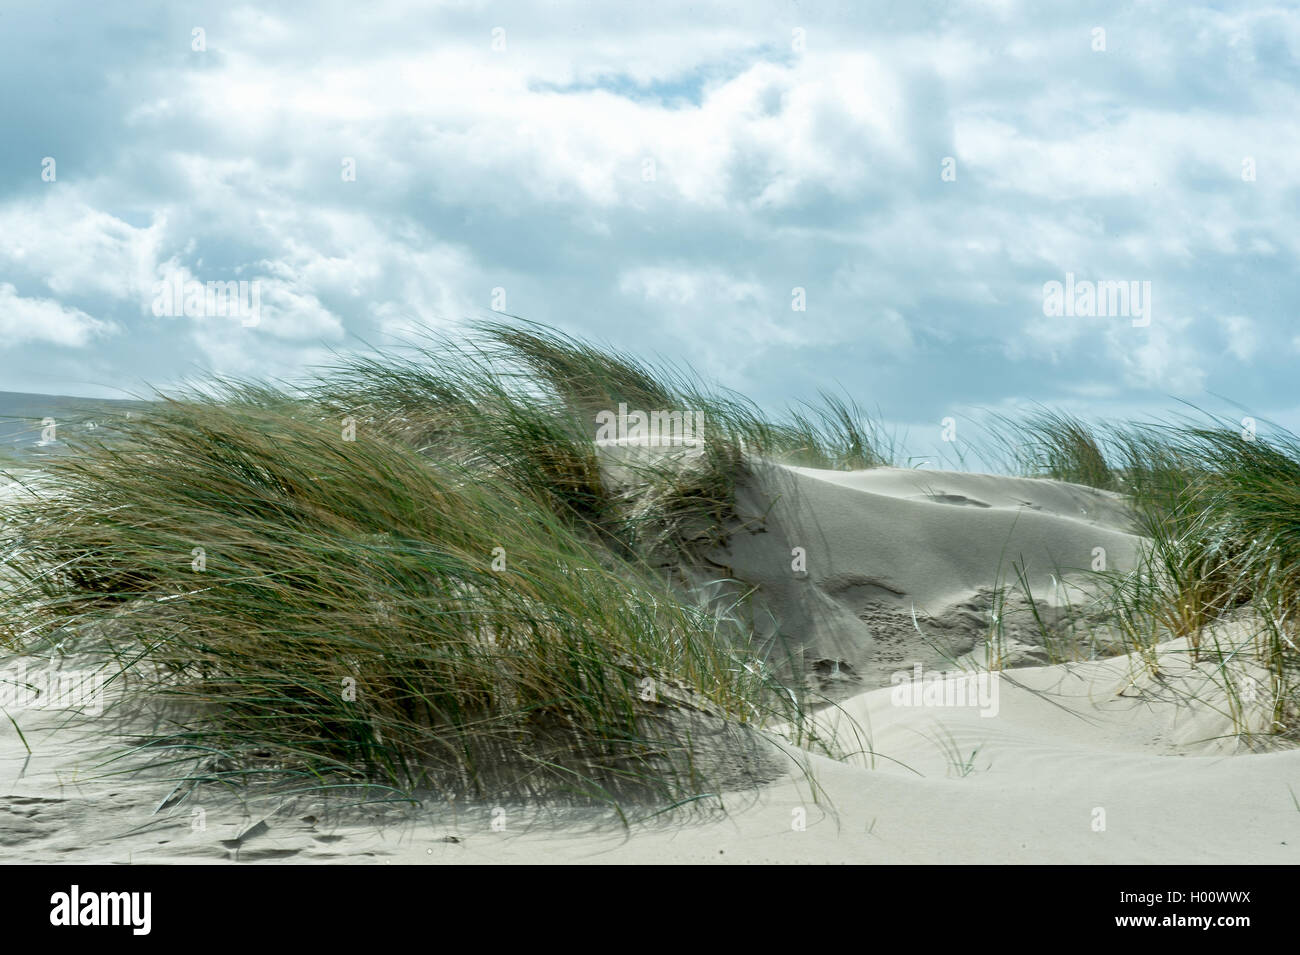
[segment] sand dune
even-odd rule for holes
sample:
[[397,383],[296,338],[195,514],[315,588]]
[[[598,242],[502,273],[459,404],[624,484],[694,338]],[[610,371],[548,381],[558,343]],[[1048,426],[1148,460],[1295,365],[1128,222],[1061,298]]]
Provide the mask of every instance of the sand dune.
[[[1226,694],[1209,665],[1193,665],[1178,640],[1165,645],[1156,664],[1122,655],[1092,659],[1094,648],[1076,645],[1076,659],[1042,665],[1045,652],[1027,626],[1014,642],[1025,665],[987,676],[997,706],[907,705],[894,673],[950,669],[954,659],[974,660],[989,624],[989,596],[1018,563],[1046,606],[1059,605],[1072,569],[1088,567],[1100,546],[1111,568],[1127,567],[1139,543],[1118,496],[1054,481],[891,469],[846,473],[760,465],[742,491],[742,511],[753,524],[707,556],[720,569],[759,588],[755,612],[769,645],[788,643],[820,668],[828,695],[840,701],[817,718],[848,752],[837,760],[784,745],[786,774],[756,792],[725,795],[726,814],[711,813],[703,800],[695,817],[620,827],[598,816],[539,817],[523,807],[484,805],[346,810],[305,797],[269,803],[207,785],[180,802],[160,774],[112,775],[118,764],[106,761],[132,727],[117,719],[26,707],[0,724],[0,851],[8,861],[341,861],[473,863],[528,862],[902,862],[1279,863],[1300,861],[1300,750],[1252,751],[1240,743]],[[1261,729],[1266,713],[1237,714],[1250,728]],[[50,661],[25,660],[29,675],[44,673]]]
[[[1117,495],[1059,482],[972,474],[883,468],[864,472],[841,472],[771,466],[759,469],[741,494],[743,512],[763,516],[710,558],[729,575],[760,585],[755,626],[770,640],[798,645],[808,662],[824,661],[820,670],[849,675],[840,691],[884,684],[895,669],[917,662],[936,667],[969,653],[988,631],[996,589],[1017,580],[1017,567],[1024,573],[1037,600],[1049,606],[1065,603],[1064,585],[1076,571],[1090,567],[1101,547],[1110,569],[1129,569],[1140,539],[1131,533],[1130,518]],[[1010,621],[1010,663],[1033,658],[1033,630],[1025,615]],[[804,572],[795,572],[797,548],[802,550]]]

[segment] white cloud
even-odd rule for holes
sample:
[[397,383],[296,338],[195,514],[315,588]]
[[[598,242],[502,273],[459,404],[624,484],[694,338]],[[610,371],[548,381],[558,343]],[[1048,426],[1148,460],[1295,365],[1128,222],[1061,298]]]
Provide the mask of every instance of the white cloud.
[[0,264],[11,270],[28,272],[42,281],[55,296],[98,296],[113,300],[133,299],[141,304],[154,280],[154,271],[163,222],[157,221],[145,228],[136,227],[94,206],[77,192],[60,187],[40,200],[25,199],[0,206],[0,233],[9,238],[0,248]]
[[1107,331],[1108,354],[1123,370],[1126,384],[1137,389],[1147,389],[1174,395],[1199,396],[1204,390],[1207,372],[1204,366],[1204,351],[1192,333],[1192,320],[1166,314],[1156,314],[1148,328],[1134,328],[1124,319],[1111,319]]
[[67,307],[54,300],[20,297],[12,284],[0,283],[0,348],[9,348],[22,343],[33,342],[72,347],[83,347],[97,337],[114,331],[111,324],[96,319],[79,309]]
[[1259,345],[1258,335],[1255,324],[1249,317],[1238,315],[1222,316],[1218,319],[1229,353],[1240,361],[1246,362],[1251,360],[1255,355]]

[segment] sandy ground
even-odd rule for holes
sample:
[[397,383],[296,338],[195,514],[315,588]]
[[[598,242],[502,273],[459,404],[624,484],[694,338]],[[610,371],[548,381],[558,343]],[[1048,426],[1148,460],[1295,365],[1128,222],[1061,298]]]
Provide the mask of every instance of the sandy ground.
[[[325,807],[307,797],[252,801],[209,785],[177,802],[167,779],[127,773],[111,757],[131,727],[67,709],[9,705],[0,721],[0,859],[17,862],[260,862],[481,863],[814,862],[1283,863],[1300,861],[1300,750],[1244,744],[1234,729],[1264,730],[1269,717],[1262,702],[1235,714],[1217,667],[1192,663],[1181,642],[1167,643],[1157,661],[1097,656],[1085,642],[1073,646],[1071,659],[1052,663],[1030,627],[1021,628],[1012,648],[1024,665],[974,681],[927,682],[957,659],[975,660],[991,613],[985,599],[1015,561],[1044,601],[1060,603],[1071,568],[1087,567],[1100,546],[1112,568],[1126,566],[1136,546],[1118,497],[1060,482],[887,469],[848,474],[773,467],[745,490],[763,519],[710,558],[761,586],[772,639],[798,640],[808,659],[828,661],[827,682],[839,702],[818,717],[847,753],[839,761],[787,746],[789,773],[757,792],[725,795],[725,814],[703,800],[691,817],[663,817],[626,828],[597,815],[544,816],[524,806]],[[26,660],[26,681],[45,682],[51,661]],[[917,664],[923,668],[921,684],[891,683]],[[1262,676],[1243,663],[1230,678],[1238,683]],[[792,567],[794,548],[804,549],[803,570]],[[4,658],[0,670],[16,673],[17,659]]]

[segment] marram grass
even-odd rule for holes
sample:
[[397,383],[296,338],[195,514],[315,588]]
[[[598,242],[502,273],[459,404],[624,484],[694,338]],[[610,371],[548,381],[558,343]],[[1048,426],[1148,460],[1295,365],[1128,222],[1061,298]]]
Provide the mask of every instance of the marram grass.
[[[685,558],[699,542],[723,542],[736,521],[734,493],[749,455],[849,468],[883,462],[888,452],[871,444],[879,434],[850,403],[834,399],[774,423],[742,397],[532,325],[487,323],[463,340],[428,339],[402,351],[344,358],[292,393],[261,383],[208,382],[75,442],[4,506],[4,625],[15,648],[95,645],[127,671],[134,701],[158,705],[160,731],[140,742],[162,761],[198,752],[226,778],[292,776],[481,795],[563,795],[616,801],[629,796],[679,800],[728,785],[747,785],[770,768],[756,728],[775,722],[802,733],[805,702],[750,652],[748,632],[734,618],[680,599],[647,566]],[[612,482],[593,442],[596,415],[620,407],[701,413],[708,425],[690,450],[637,459]]]
[[1127,572],[1104,571],[1098,574],[1099,610],[1109,630],[1144,660],[1155,661],[1158,644],[1174,638],[1186,639],[1191,660],[1226,666],[1243,652],[1238,646],[1225,654],[1217,645],[1216,628],[1225,623],[1242,623],[1254,632],[1252,656],[1268,670],[1273,734],[1300,734],[1300,439],[1278,427],[1261,434],[1237,421],[1209,417],[1166,424],[1134,423],[1095,426],[1063,413],[1040,411],[1021,419],[997,418],[995,444],[1013,468],[1027,475],[1051,477],[1122,493],[1132,508],[1135,531],[1147,538],[1135,567]]
[[11,642],[45,647],[94,630],[105,651],[130,660],[133,694],[167,705],[171,729],[146,742],[160,753],[186,750],[219,753],[234,775],[282,772],[468,794],[681,798],[727,783],[711,771],[743,754],[760,761],[759,743],[745,729],[772,715],[788,718],[787,697],[765,687],[710,615],[683,607],[634,562],[591,545],[558,516],[508,485],[358,429],[353,439],[304,403],[293,414],[257,403],[187,399],[162,401],[149,415],[49,462],[32,494],[8,505],[3,557],[14,578],[3,597]]

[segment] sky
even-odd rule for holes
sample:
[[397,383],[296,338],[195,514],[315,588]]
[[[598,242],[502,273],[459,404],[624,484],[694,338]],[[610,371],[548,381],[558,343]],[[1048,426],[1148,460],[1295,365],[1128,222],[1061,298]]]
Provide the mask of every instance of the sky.
[[[1101,419],[1158,416],[1186,406],[1229,407],[1300,430],[1300,325],[1293,316],[1300,289],[1300,9],[1295,4],[1143,2],[678,3],[329,2],[268,4],[153,2],[1,3],[0,38],[0,390],[117,398],[208,373],[293,380],[342,352],[405,340],[421,327],[451,336],[500,310],[650,358],[684,364],[773,408],[838,388],[909,432],[939,429],[942,418],[1042,404]],[[234,315],[166,303],[163,288],[242,280],[258,290],[256,312]],[[1103,295],[1052,308],[1050,282],[1076,294],[1093,283],[1122,283],[1130,302]]]

